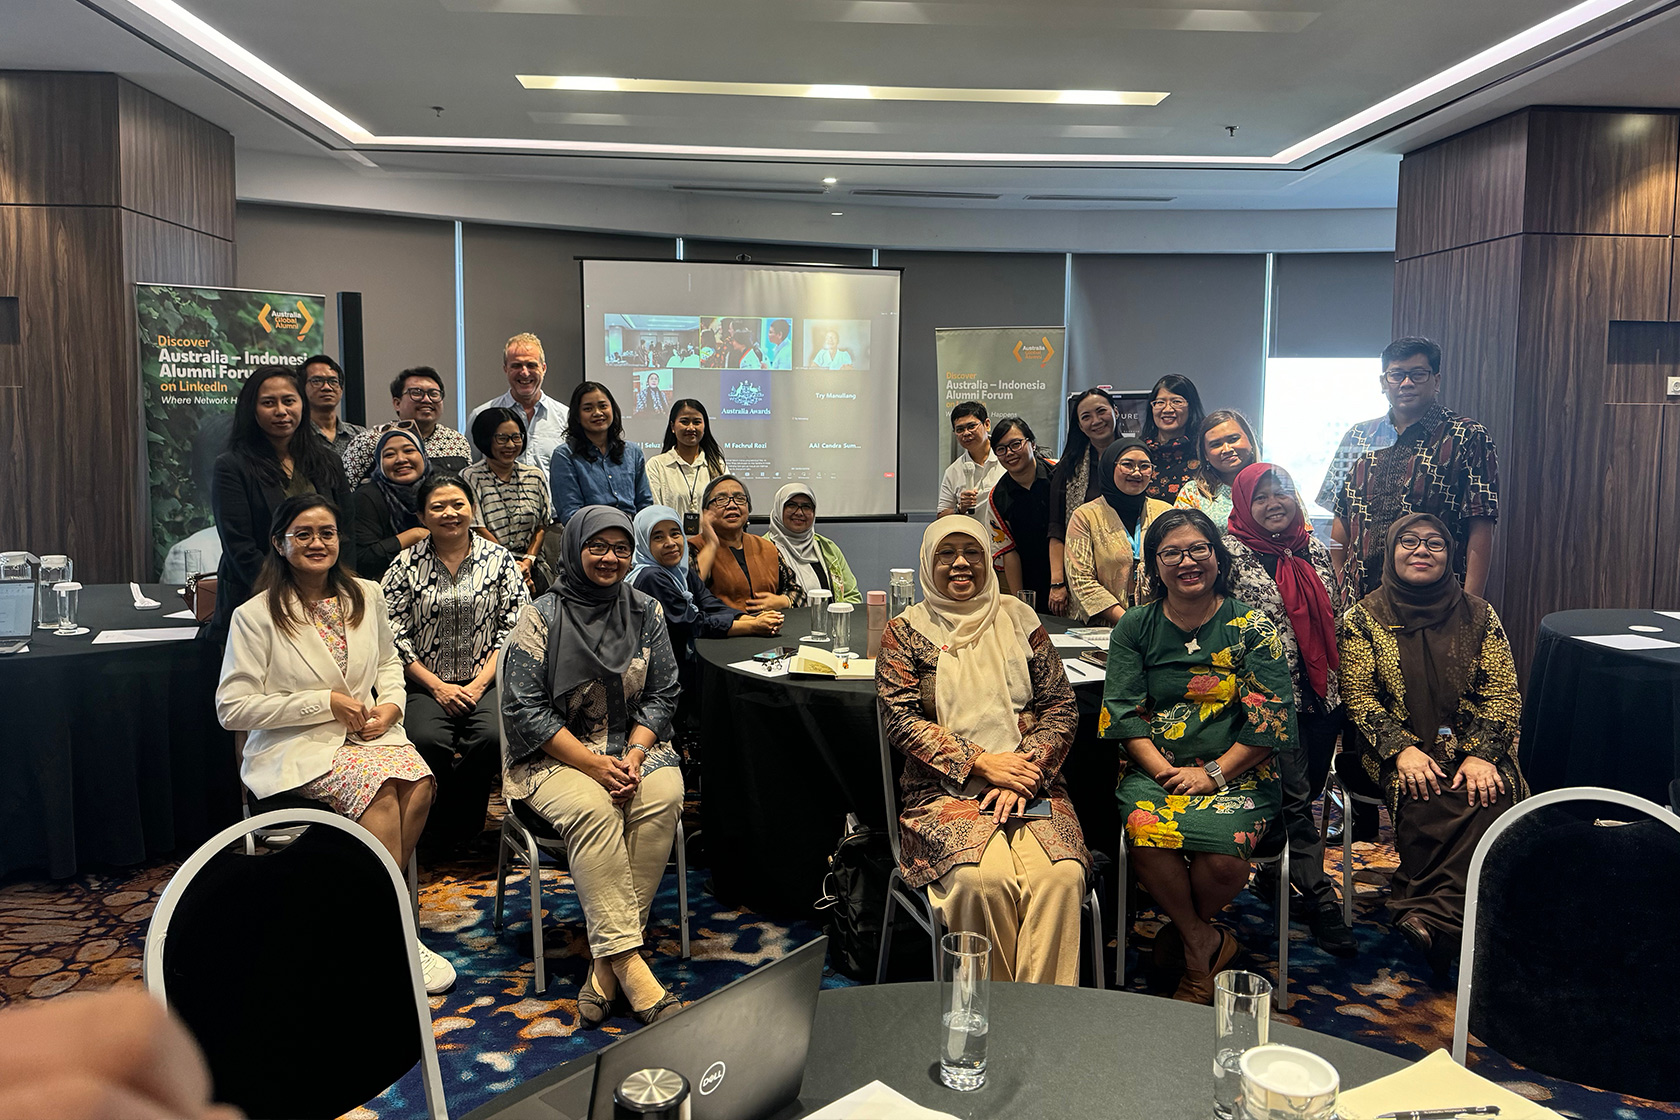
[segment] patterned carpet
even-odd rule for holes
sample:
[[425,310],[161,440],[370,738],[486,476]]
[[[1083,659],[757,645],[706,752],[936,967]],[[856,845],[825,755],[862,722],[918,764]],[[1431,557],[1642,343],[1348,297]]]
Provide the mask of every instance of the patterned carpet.
[[[524,876],[511,879],[507,928],[499,935],[491,927],[495,869],[479,862],[442,865],[423,874],[422,903],[427,942],[451,957],[461,976],[454,991],[431,1000],[450,1113],[458,1117],[509,1087],[635,1028],[634,1020],[617,1018],[598,1031],[577,1030],[575,994],[583,965],[582,921],[573,896],[555,872],[547,872],[549,991],[534,994]],[[139,983],[143,940],[150,912],[176,864],[168,862],[117,872],[88,874],[63,883],[14,882],[0,887],[0,1003]],[[1454,996],[1431,987],[1425,962],[1376,918],[1374,903],[1394,864],[1392,849],[1380,843],[1355,845],[1355,871],[1362,901],[1355,929],[1362,953],[1348,962],[1321,953],[1299,923],[1291,931],[1291,988],[1296,1000],[1283,1019],[1412,1059],[1450,1045]],[[705,870],[691,867],[693,960],[678,960],[675,879],[668,875],[653,914],[653,970],[686,999],[697,998],[806,942],[820,932],[810,925],[777,923],[723,906],[705,890]],[[1479,1072],[1570,1117],[1619,1119],[1680,1114],[1680,1105],[1635,1100],[1545,1078],[1473,1047],[1472,1066]],[[1246,890],[1232,909],[1233,924],[1260,971],[1275,972],[1273,907]],[[419,1079],[413,1075],[350,1116],[394,1120],[425,1115]],[[1138,916],[1130,988],[1148,989],[1150,940],[1158,923],[1148,914]],[[841,986],[851,981],[833,974],[824,983]],[[1339,876],[1338,849],[1333,851],[1332,875]]]

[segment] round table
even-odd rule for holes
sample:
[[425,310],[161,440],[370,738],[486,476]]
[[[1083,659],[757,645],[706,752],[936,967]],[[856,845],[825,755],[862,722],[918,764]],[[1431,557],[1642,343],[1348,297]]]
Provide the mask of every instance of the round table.
[[[839,842],[848,812],[867,826],[884,828],[885,812],[873,680],[846,681],[759,675],[730,667],[768,648],[798,644],[797,637],[754,637],[696,641],[703,668],[701,808],[714,891],[721,898],[776,918],[810,918],[822,890],[828,859]],[[1081,711],[1080,727],[1063,769],[1090,848],[1113,854],[1119,831],[1119,812],[1112,794],[1118,777],[1119,748],[1097,741],[1095,727],[1102,682],[1095,680],[1074,687]],[[1069,620],[1040,616],[1051,635],[1068,630]],[[1064,657],[1077,657],[1078,650],[1062,649]]]
[[[827,990],[820,994],[800,1102],[810,1111],[877,1079],[921,1105],[960,1117],[1084,1117],[1204,1120],[1212,1114],[1213,1008],[1135,993],[1010,983],[991,984],[987,1085],[971,1094],[948,1090],[938,1082],[938,985],[925,982]],[[1336,1067],[1344,1090],[1401,1070],[1411,1063],[1381,1051],[1273,1020],[1268,1039],[1314,1052]]]
[[[1649,610],[1577,610],[1548,614],[1542,621],[1524,700],[1518,763],[1534,792],[1581,785],[1602,786],[1642,796],[1660,805],[1668,804],[1668,784],[1680,774],[1680,620]],[[1598,636],[1649,638],[1676,644],[1654,649],[1615,649],[1583,639]]]
[[0,875],[28,868],[62,879],[93,863],[129,865],[202,840],[238,817],[237,779],[231,735],[220,728],[213,708],[222,650],[200,639],[93,645],[100,631],[117,629],[198,628],[195,622],[163,617],[185,608],[175,588],[150,584],[143,592],[164,604],[157,610],[136,611],[128,585],[85,585],[77,613],[88,634],[65,638],[39,629],[26,652],[0,657]]

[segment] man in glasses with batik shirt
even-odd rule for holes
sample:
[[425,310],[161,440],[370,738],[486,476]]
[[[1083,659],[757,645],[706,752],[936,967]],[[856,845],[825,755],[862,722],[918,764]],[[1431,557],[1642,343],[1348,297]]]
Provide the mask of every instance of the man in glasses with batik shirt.
[[441,375],[432,367],[421,366],[403,370],[391,383],[393,407],[399,419],[393,424],[381,425],[355,436],[343,453],[343,465],[353,488],[371,478],[378,438],[391,427],[408,427],[420,436],[430,469],[444,473],[459,473],[469,464],[473,448],[462,433],[440,422],[446,396]]
[[1497,454],[1492,438],[1480,422],[1453,412],[1436,401],[1442,381],[1440,346],[1425,338],[1410,337],[1394,341],[1382,352],[1381,388],[1391,407],[1386,418],[1396,434],[1392,445],[1363,452],[1353,463],[1336,494],[1331,536],[1340,546],[1338,612],[1345,610],[1381,584],[1384,543],[1390,526],[1403,514],[1427,513],[1440,519],[1454,537],[1455,572],[1467,593],[1484,597],[1498,504]]
[[339,410],[344,388],[342,369],[337,361],[325,354],[316,354],[306,359],[303,367],[305,390],[311,426],[332,446],[341,459],[354,438],[366,430],[363,426],[352,423],[339,416]]

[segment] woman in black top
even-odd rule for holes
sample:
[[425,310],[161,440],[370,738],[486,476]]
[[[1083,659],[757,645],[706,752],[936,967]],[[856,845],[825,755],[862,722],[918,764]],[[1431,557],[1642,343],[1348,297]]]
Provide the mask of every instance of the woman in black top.
[[1100,473],[1098,465],[1101,454],[1118,436],[1119,414],[1112,396],[1104,389],[1091,387],[1074,400],[1069,410],[1068,438],[1052,475],[1048,531],[1048,548],[1050,575],[1046,610],[1057,615],[1066,615],[1070,606],[1064,564],[1064,547],[1068,517],[1080,506],[1100,496]]
[[380,434],[375,450],[372,478],[356,490],[353,501],[353,525],[354,563],[358,576],[378,582],[400,551],[429,536],[429,531],[421,525],[418,508],[418,491],[430,467],[418,432],[393,427]]
[[990,494],[994,565],[1002,574],[1009,591],[1034,591],[1038,609],[1048,610],[1051,575],[1049,548],[1049,527],[1052,487],[1051,466],[1038,452],[1030,425],[1018,416],[999,418],[991,432],[992,447],[1007,472],[993,487]]
[[1158,380],[1152,392],[1150,407],[1145,416],[1141,435],[1149,451],[1154,467],[1152,479],[1145,493],[1147,497],[1174,504],[1182,487],[1193,479],[1201,468],[1201,449],[1196,445],[1205,415],[1197,388],[1189,378],[1178,374],[1166,374]]
[[225,643],[233,611],[249,598],[270,546],[268,538],[273,512],[286,497],[313,492],[327,498],[340,508],[347,508],[350,498],[349,484],[336,453],[306,422],[306,397],[297,372],[281,365],[254,368],[237,398],[227,450],[216,460],[211,498],[213,514],[223,550],[217,574],[216,610],[205,635]]

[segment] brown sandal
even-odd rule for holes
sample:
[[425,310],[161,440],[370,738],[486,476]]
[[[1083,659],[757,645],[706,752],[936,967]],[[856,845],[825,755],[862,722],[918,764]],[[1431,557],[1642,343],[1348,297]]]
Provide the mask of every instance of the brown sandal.
[[593,983],[593,968],[579,989],[577,999],[578,1016],[581,1024],[587,1028],[597,1027],[610,1016],[615,1000],[610,1000],[600,993]]
[[1211,1005],[1213,999],[1214,979],[1234,958],[1240,949],[1240,944],[1230,932],[1220,928],[1221,940],[1206,970],[1195,969],[1187,961],[1184,975],[1173,997],[1180,1001]]
[[632,1010],[631,1014],[643,1024],[650,1024],[668,1018],[683,1009],[683,1003],[674,993],[668,992],[663,998],[645,1010]]

